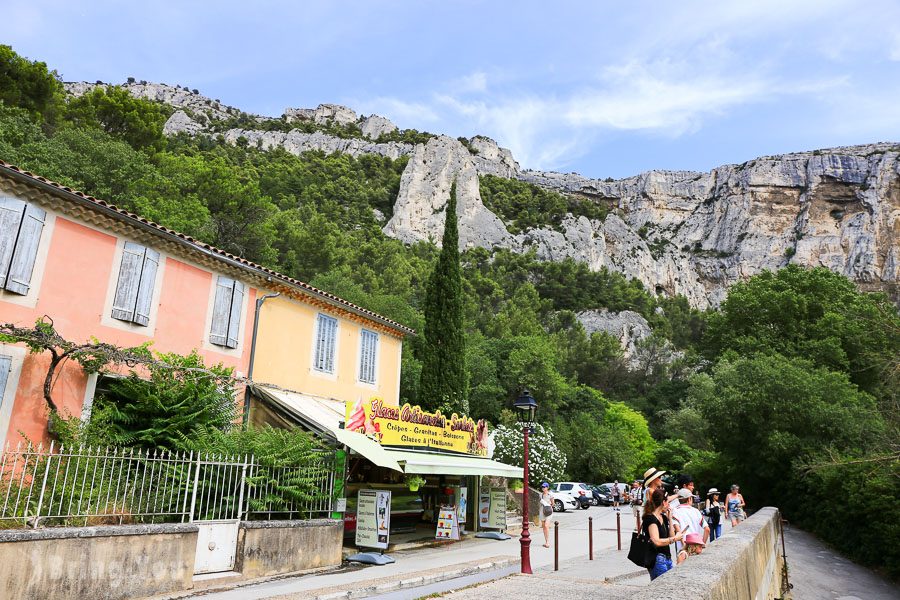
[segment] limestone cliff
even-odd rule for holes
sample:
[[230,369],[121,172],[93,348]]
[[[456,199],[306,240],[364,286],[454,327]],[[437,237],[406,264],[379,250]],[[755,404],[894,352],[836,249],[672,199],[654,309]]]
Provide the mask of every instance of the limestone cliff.
[[[166,134],[208,135],[216,132],[212,125],[239,115],[260,121],[280,121],[286,130],[302,120],[322,127],[320,131],[232,129],[224,133],[225,142],[236,143],[241,137],[263,150],[280,147],[296,155],[309,150],[410,158],[402,177],[392,216],[383,232],[404,241],[440,240],[451,182],[457,179],[460,247],[502,248],[523,251],[533,248],[542,260],[560,260],[568,257],[587,263],[592,270],[607,268],[639,280],[655,294],[684,294],[693,305],[701,308],[720,303],[729,285],[766,269],[778,269],[790,263],[827,267],[853,279],[866,289],[882,289],[900,297],[900,144],[881,143],[759,158],[740,165],[724,165],[706,173],[657,170],[621,180],[598,180],[579,175],[522,170],[510,151],[485,136],[475,136],[465,145],[447,136],[432,137],[424,144],[377,141],[397,126],[379,115],[360,117],[350,107],[323,103],[314,109],[287,109],[280,118],[249,115],[181,86],[136,82],[124,85],[133,95],[161,102],[177,109],[166,124]],[[485,207],[480,197],[478,177],[486,174],[521,180],[608,207],[612,211],[604,221],[561,214],[561,227],[531,230],[513,235],[500,218]],[[337,137],[329,133],[330,126],[359,127],[358,137]],[[70,94],[81,94],[98,84],[66,84]]]

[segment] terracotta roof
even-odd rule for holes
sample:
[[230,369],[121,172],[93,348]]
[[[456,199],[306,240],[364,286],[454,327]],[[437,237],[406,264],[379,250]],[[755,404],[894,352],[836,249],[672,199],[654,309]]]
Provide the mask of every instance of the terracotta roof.
[[174,237],[202,252],[228,262],[287,284],[309,294],[322,298],[338,306],[392,328],[404,334],[416,335],[414,330],[401,324],[325,291],[225,251],[181,233],[167,228],[145,218],[119,208],[112,204],[30,172],[4,161],[0,159],[0,174],[11,175],[17,179],[38,183],[86,203],[106,212],[110,212],[125,221],[137,222],[163,235]]

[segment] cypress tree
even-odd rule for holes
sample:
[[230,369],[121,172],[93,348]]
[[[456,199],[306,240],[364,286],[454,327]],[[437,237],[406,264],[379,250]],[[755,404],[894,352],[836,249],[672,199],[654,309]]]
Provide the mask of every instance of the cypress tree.
[[447,414],[454,413],[466,413],[468,409],[468,379],[465,367],[465,346],[461,273],[458,245],[456,182],[454,179],[447,205],[441,252],[427,285],[424,309],[425,323],[421,373],[418,393],[419,403],[426,409],[440,409]]

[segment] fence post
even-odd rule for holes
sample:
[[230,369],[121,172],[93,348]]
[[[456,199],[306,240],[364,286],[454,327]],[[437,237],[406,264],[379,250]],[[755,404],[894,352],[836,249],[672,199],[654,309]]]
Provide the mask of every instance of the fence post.
[[244,458],[242,467],[241,480],[238,503],[237,504],[237,519],[240,520],[242,519],[244,492],[246,483],[246,479],[248,463],[248,456],[244,454]]
[[616,512],[617,539],[618,550],[621,551],[622,547],[621,540],[621,525],[620,512]]
[[[559,521],[554,521],[554,571],[558,571],[559,565],[559,529],[558,531]],[[528,489],[526,487],[525,493],[528,493]]]
[[198,452],[196,461],[196,465],[194,481],[191,501],[189,517],[189,522],[194,522],[194,512],[196,504],[196,500],[199,482],[200,460],[200,453]]
[[52,460],[54,445],[55,440],[51,440],[48,452],[48,459],[41,486],[34,524],[34,529],[38,528],[39,524],[43,500],[45,493],[47,481],[50,469],[50,463]]
[[592,517],[589,517],[589,560],[594,560],[593,551],[593,536],[592,521]]

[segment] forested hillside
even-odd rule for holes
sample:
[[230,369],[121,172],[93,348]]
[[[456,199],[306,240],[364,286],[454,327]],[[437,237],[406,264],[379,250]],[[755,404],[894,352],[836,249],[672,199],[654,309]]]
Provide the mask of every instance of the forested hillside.
[[[540,404],[539,420],[551,431],[567,460],[566,477],[599,482],[636,476],[651,464],[672,471],[691,471],[702,488],[740,481],[751,508],[776,503],[802,524],[873,565],[900,565],[900,525],[887,522],[865,525],[872,515],[889,515],[898,501],[898,367],[900,324],[897,309],[880,294],[861,294],[850,280],[826,270],[791,267],[774,274],[768,272],[733,287],[720,310],[702,313],[690,308],[684,297],[657,298],[634,280],[571,260],[544,263],[533,254],[475,248],[461,254],[471,417],[508,424],[512,399],[526,385]],[[405,244],[381,232],[393,208],[406,158],[265,152],[245,144],[229,145],[213,136],[162,135],[170,109],[109,86],[75,98],[65,96],[57,74],[0,45],[0,159],[72,187],[341,296],[422,331],[425,284],[438,254],[432,242]],[[480,189],[486,202],[518,230],[539,223],[558,223],[558,210],[569,210],[566,197],[524,183],[483,176]],[[637,312],[649,322],[653,334],[638,341],[634,355],[626,358],[618,340],[604,332],[586,333],[575,314],[594,309]],[[404,344],[401,398],[431,408],[436,402],[418,394],[421,337]],[[856,525],[834,532],[836,515]]]

